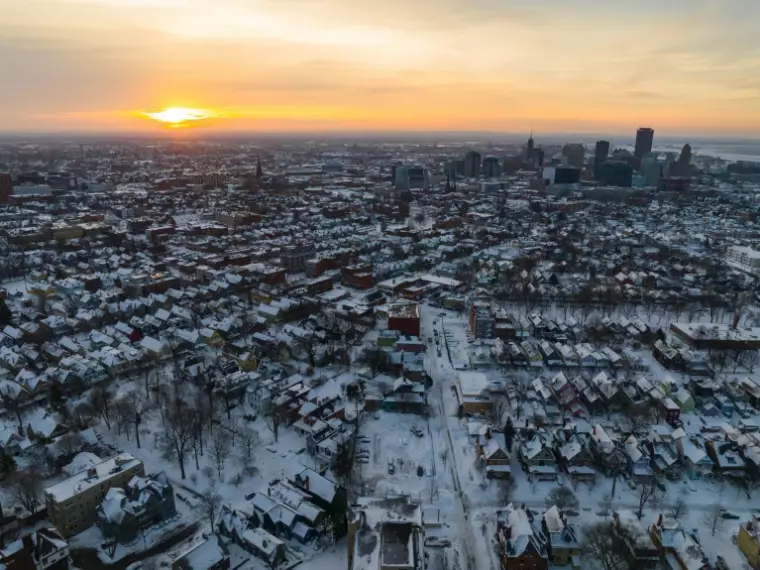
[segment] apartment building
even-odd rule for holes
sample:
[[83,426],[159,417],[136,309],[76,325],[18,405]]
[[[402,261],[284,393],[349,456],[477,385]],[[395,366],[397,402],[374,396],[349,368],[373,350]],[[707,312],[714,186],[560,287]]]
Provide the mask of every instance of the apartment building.
[[48,515],[54,526],[58,528],[62,535],[67,538],[84,530],[94,524],[97,519],[96,512],[111,487],[125,487],[135,475],[145,476],[144,463],[127,453],[123,453],[99,463],[69,478],[46,489],[45,494]]

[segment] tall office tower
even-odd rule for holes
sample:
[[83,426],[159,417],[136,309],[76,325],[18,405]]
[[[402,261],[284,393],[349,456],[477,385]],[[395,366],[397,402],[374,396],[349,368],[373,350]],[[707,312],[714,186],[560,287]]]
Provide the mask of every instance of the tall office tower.
[[639,128],[637,131],[635,145],[634,156],[640,161],[644,156],[652,151],[654,132],[654,130],[650,128]]
[[473,151],[468,151],[465,156],[465,177],[470,178],[476,178],[480,176],[481,172],[481,157],[480,153]]
[[678,160],[679,167],[687,174],[691,164],[692,151],[689,144],[685,144],[682,150]]
[[595,171],[598,170],[599,166],[604,163],[607,159],[609,155],[610,147],[610,141],[601,140],[596,142],[595,148],[594,159],[594,167]]
[[525,157],[527,161],[531,161],[533,156],[534,146],[534,141],[533,137],[531,132],[531,134],[528,140],[526,151],[526,157]]
[[585,148],[582,144],[576,143],[565,144],[562,150],[562,154],[567,160],[567,164],[572,167],[578,168],[582,168],[585,160]]
[[497,177],[501,175],[501,168],[500,163],[498,158],[494,156],[488,156],[483,159],[482,168],[482,173],[484,177],[489,178],[493,178]]

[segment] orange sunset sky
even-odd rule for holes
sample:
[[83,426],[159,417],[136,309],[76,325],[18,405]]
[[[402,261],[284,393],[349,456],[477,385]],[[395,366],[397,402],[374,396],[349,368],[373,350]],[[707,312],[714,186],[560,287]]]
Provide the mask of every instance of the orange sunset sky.
[[654,126],[658,133],[760,136],[760,0],[640,0],[636,2],[573,0],[165,0],[0,0],[0,132],[153,131],[167,127],[149,116],[168,107],[196,108],[213,116],[192,124],[227,131],[413,130],[631,132],[640,125]]

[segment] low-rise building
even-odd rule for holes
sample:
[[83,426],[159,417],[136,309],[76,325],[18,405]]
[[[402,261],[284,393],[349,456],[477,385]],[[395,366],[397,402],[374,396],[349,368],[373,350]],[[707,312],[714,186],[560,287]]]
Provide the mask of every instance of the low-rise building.
[[394,497],[390,498],[360,498],[351,508],[350,518],[348,526],[348,570],[383,570],[393,568],[408,570],[423,570],[425,566],[424,538],[425,530],[421,505],[414,503],[407,497]]
[[128,453],[122,453],[95,465],[69,478],[46,489],[45,494],[48,515],[51,521],[59,530],[63,537],[69,537],[84,530],[96,522],[98,508],[108,492],[112,487],[124,487],[135,476],[144,476],[144,464]]
[[229,555],[223,544],[221,544],[216,536],[211,537],[193,546],[178,557],[172,564],[172,570],[229,570],[231,565]]
[[737,545],[746,558],[752,568],[760,567],[760,540],[758,537],[758,526],[760,522],[756,517],[752,516],[746,523],[741,524],[737,536]]

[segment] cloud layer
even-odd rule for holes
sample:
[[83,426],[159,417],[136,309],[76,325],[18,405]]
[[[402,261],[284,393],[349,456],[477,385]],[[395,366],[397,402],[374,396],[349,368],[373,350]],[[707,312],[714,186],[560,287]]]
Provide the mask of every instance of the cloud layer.
[[627,4],[587,0],[386,0],[377,3],[348,0],[26,0],[0,0],[0,73],[5,82],[0,94],[0,131],[95,131],[156,129],[140,112],[170,106],[211,108],[231,117],[222,124],[228,130],[388,129],[525,131],[532,128],[552,131],[629,132],[641,124],[653,125],[659,132],[760,134],[760,38],[755,29],[760,19],[760,3],[755,0],[729,0],[719,3],[706,0],[644,0]]

